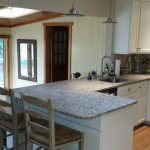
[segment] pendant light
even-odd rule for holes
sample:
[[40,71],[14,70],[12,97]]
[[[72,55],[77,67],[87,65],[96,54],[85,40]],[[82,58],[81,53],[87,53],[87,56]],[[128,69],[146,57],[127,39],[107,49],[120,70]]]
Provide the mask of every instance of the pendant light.
[[111,16],[112,6],[112,0],[110,0],[109,5],[109,16],[106,21],[102,22],[105,23],[113,23],[111,24],[116,23],[118,23],[114,21]]
[[72,8],[68,11],[69,12],[64,15],[69,16],[81,16],[81,17],[85,15],[78,13],[78,12],[75,6],[75,0],[73,0]]

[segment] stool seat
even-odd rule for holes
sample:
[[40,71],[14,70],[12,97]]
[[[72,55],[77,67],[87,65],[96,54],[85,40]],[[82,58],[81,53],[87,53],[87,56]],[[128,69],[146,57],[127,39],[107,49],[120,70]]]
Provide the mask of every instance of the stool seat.
[[[66,144],[66,143],[76,141],[81,139],[82,137],[82,133],[73,129],[69,128],[65,126],[63,126],[59,124],[56,124],[55,122],[55,146],[58,146]],[[31,135],[30,133],[30,138],[32,138],[32,139],[37,141],[40,142],[40,143],[48,146],[49,144],[49,134],[50,133],[41,131],[34,129],[33,128]]]
[[[9,131],[13,132],[13,127],[14,129],[13,125],[12,116],[8,114],[5,114],[5,116],[1,116],[0,114],[0,128],[4,129],[3,128],[5,129],[8,128]],[[18,131],[21,130],[25,130],[26,127],[24,121],[24,113],[20,113],[19,115],[18,113],[18,124],[17,125]]]

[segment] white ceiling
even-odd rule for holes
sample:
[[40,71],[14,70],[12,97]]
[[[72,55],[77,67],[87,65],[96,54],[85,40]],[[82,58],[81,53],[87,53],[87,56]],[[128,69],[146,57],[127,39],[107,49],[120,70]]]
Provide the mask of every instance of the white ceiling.
[[[65,13],[70,9],[72,4],[72,0],[0,0],[0,5],[14,6],[26,8],[36,9],[40,10],[44,10],[54,12],[61,12]],[[91,16],[106,17],[108,17],[109,4],[109,0],[75,0],[76,6],[78,11],[83,14]]]

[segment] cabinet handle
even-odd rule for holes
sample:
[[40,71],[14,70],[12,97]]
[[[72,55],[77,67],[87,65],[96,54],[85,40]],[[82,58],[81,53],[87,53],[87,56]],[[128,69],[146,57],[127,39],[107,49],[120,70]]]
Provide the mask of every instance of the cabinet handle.
[[141,87],[138,88],[141,89]]

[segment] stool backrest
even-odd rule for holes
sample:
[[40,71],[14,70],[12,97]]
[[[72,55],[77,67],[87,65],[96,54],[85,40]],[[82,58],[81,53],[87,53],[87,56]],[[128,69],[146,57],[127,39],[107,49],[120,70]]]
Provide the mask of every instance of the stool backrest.
[[54,125],[54,121],[53,108],[51,100],[43,100],[35,97],[29,96],[28,96],[21,94],[23,101],[25,113],[26,126],[27,132],[27,140],[30,140],[30,135],[34,132],[33,130],[39,131],[44,133],[48,133],[49,135],[49,149],[53,150],[55,146],[55,140]]
[[7,119],[8,115],[12,117],[12,121],[13,120],[15,109],[14,111],[15,107],[14,105],[15,105],[12,97],[13,93],[13,91],[5,89],[5,88],[0,87],[0,112],[1,116],[6,117]]
[[[21,124],[22,126],[24,122],[25,124],[24,116],[21,116],[21,118],[20,122],[18,116],[19,112],[21,113],[23,109],[22,110],[23,105],[20,99],[21,98],[15,98],[14,95],[14,90],[10,89],[8,90],[4,88],[1,88],[0,86],[0,119],[4,120],[8,120],[7,119],[12,122],[13,129],[15,133],[17,131],[19,126],[18,125],[19,123],[23,123]],[[8,125],[9,127],[9,122]]]

